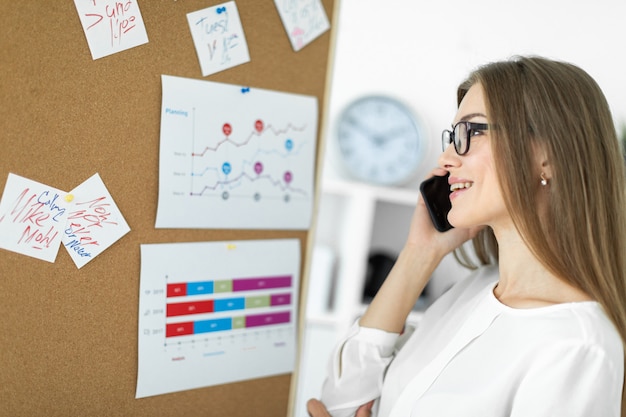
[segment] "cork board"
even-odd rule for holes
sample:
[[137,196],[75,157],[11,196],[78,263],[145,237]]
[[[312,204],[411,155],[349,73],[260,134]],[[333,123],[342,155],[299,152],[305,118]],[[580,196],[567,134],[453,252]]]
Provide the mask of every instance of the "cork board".
[[[306,266],[310,231],[185,229],[154,229],[158,192],[158,158],[162,73],[171,75],[316,96],[320,107],[318,133],[323,122],[329,55],[334,27],[297,53],[293,51],[273,1],[236,0],[248,45],[251,62],[202,78],[185,14],[221,3],[203,0],[143,0],[139,3],[150,43],[93,61],[73,1],[44,1],[0,2],[1,54],[0,88],[4,112],[0,120],[0,189],[4,189],[9,172],[67,191],[98,172],[132,230],[86,266],[78,270],[63,247],[53,264],[0,249],[0,416],[280,416],[287,415],[292,375],[283,375],[139,399],[135,399],[137,371],[137,326],[141,243],[293,238],[301,240],[303,270]],[[329,18],[332,22],[335,6],[332,0],[322,2]]]

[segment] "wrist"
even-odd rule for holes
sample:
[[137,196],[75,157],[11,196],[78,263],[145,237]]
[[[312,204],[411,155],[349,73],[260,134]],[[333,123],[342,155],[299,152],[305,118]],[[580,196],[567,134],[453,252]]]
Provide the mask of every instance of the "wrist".
[[408,315],[423,291],[440,259],[433,250],[424,250],[407,244],[400,253],[392,269],[366,311],[360,320],[361,326],[375,328],[398,334],[402,329]]
[[399,254],[397,261],[399,263],[401,262],[408,271],[430,271],[431,274],[442,260],[445,254],[443,255],[432,246],[416,245],[408,243],[407,242]]
[[442,258],[436,251],[431,248],[418,247],[410,245],[406,245],[400,253],[397,259],[392,272],[388,278],[403,288],[404,295],[415,302],[422,292]]

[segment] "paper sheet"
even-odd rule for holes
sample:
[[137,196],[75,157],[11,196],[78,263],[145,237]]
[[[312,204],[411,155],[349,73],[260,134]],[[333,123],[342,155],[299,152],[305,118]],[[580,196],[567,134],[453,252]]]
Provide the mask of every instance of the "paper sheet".
[[305,229],[310,225],[314,193],[314,166],[317,132],[317,99],[313,97],[163,75],[162,80],[162,95],[159,183],[159,194],[156,228],[202,228]]
[[82,267],[101,253],[129,231],[130,229],[99,175],[96,174],[70,192],[74,197],[74,206],[69,212],[65,229],[62,240],[65,247],[78,268]]
[[297,52],[329,29],[330,25],[326,13],[320,0],[274,0],[280,16],[290,41],[293,49]]
[[0,203],[0,247],[15,252],[50,262],[55,261],[65,227],[67,215],[72,206],[72,197],[68,193],[35,181],[10,173]]
[[278,239],[225,242],[202,242],[141,245],[141,272],[139,293],[137,398],[250,379],[293,372],[295,366],[300,258],[300,247],[298,239]]
[[188,22],[200,64],[203,77],[250,61],[248,49],[235,1],[231,1],[218,5],[187,14]]
[[75,4],[93,59],[97,59],[147,43],[148,39],[146,30],[138,4],[136,0],[74,0]]

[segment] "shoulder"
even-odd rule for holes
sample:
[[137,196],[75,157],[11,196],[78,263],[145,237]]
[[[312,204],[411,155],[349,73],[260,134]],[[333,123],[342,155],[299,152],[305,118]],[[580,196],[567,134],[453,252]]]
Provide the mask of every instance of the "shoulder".
[[[561,315],[564,319],[563,326],[560,326],[563,332],[563,340],[578,344],[582,347],[593,350],[601,351],[614,361],[619,361],[615,365],[623,369],[624,351],[623,343],[617,329],[600,304],[596,302],[578,302],[576,303],[569,303],[556,306],[555,318],[557,321]],[[570,322],[569,326],[564,324]]]
[[581,366],[585,363],[592,362],[612,370],[619,379],[623,378],[624,358],[624,348],[619,333],[599,303],[595,302],[577,302],[571,303],[559,304],[543,308],[508,312],[509,316],[518,316],[521,320],[514,320],[521,328],[526,329],[530,345],[535,345],[533,351],[538,352],[545,358],[558,359],[564,361],[568,360]]
[[618,416],[624,378],[624,349],[618,332],[600,305],[594,301],[562,304],[519,312],[505,312],[499,327],[506,327],[512,349],[517,351],[517,367],[520,371],[515,396],[514,416],[542,416],[553,415],[586,416],[593,415]]
[[595,340],[586,340],[578,338],[565,338],[541,349],[525,367],[523,375],[520,379],[514,397],[512,416],[547,416],[551,415],[584,416],[619,416],[624,377],[623,360],[623,351],[617,354],[616,349]]

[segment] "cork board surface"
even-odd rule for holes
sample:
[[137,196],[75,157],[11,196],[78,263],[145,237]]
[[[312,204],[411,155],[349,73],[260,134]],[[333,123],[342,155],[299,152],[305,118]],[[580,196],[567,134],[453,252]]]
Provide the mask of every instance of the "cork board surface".
[[[273,1],[236,0],[249,49],[250,62],[203,78],[186,19],[186,13],[222,3],[203,0],[142,0],[139,4],[150,43],[93,61],[73,1],[26,0],[19,2],[0,1],[1,53],[0,88],[3,112],[0,121],[0,190],[4,189],[9,172],[68,191],[98,172],[132,230],[127,235],[79,270],[62,247],[54,264],[0,249],[0,416],[287,416],[291,375],[283,375],[145,398],[135,399],[137,368],[137,329],[141,243],[287,238],[298,238],[301,242],[303,267],[306,263],[308,231],[262,230],[154,229],[158,192],[158,157],[162,74],[192,78],[316,96],[320,107],[324,104],[332,28],[297,53],[292,49]],[[335,7],[332,0],[322,1],[330,21]],[[319,108],[320,124],[325,113]]]

